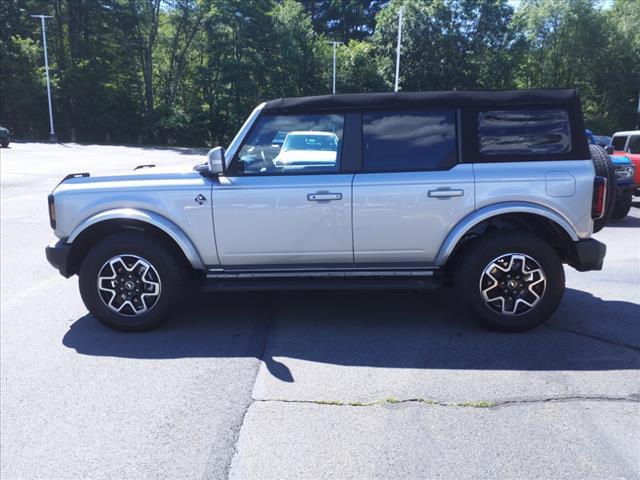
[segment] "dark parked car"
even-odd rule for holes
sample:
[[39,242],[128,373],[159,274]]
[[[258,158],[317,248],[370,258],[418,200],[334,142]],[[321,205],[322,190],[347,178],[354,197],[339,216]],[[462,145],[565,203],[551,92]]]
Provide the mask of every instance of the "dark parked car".
[[635,187],[634,184],[634,177],[636,168],[632,161],[626,156],[622,155],[611,155],[613,148],[610,143],[611,137],[593,135],[590,130],[585,130],[588,139],[590,144],[599,146],[603,148],[608,149],[609,157],[615,176],[616,185],[615,192],[615,202],[612,208],[611,219],[620,220],[626,217],[630,210],[632,203],[632,198]]
[[3,148],[7,148],[10,142],[10,132],[7,128],[1,127],[0,128],[0,144]]

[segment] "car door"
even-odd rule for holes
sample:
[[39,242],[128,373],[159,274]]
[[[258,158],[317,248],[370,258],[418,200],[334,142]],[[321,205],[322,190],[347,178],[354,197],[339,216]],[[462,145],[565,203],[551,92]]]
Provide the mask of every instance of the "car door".
[[261,115],[230,164],[228,171],[212,189],[214,225],[218,255],[222,266],[263,269],[303,268],[310,266],[322,267],[353,264],[351,205],[351,186],[353,174],[343,170],[343,138],[345,116],[340,114],[320,114],[316,115]]
[[353,186],[354,259],[357,267],[391,264],[398,266],[431,266],[450,229],[474,209],[474,181],[472,164],[458,164],[458,154],[455,110],[440,110],[418,111],[406,111],[362,113],[362,171],[355,176]]

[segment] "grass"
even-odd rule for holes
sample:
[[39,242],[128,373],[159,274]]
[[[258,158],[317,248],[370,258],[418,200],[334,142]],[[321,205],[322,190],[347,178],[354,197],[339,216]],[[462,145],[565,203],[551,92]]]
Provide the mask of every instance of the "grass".
[[342,406],[362,407],[389,404],[394,404],[410,402],[422,403],[424,404],[431,405],[450,406],[472,408],[488,408],[497,406],[496,403],[488,401],[481,401],[457,403],[446,403],[422,398],[402,400],[394,397],[386,397],[385,399],[371,402],[344,402],[336,400],[323,400],[313,401],[312,403],[321,405]]
[[492,402],[484,401],[479,401],[475,402],[468,402],[456,404],[453,405],[461,407],[484,408],[488,408],[496,406],[497,404]]

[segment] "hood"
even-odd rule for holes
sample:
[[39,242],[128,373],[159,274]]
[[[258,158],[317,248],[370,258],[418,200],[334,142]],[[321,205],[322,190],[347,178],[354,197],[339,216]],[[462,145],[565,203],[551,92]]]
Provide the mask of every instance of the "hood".
[[66,191],[117,189],[165,188],[184,185],[186,183],[199,182],[203,177],[189,165],[176,165],[160,167],[148,166],[115,174],[92,176],[88,173],[71,174],[64,178],[54,189],[55,194]]
[[628,157],[620,155],[609,155],[610,158],[613,165],[630,165],[633,163],[632,162]]

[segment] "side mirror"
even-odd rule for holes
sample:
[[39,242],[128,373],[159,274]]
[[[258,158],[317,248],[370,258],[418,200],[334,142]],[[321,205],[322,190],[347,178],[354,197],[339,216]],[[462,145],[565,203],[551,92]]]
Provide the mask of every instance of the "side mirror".
[[207,161],[210,174],[217,175],[223,173],[224,169],[224,160],[225,156],[223,147],[215,147],[208,152],[207,157]]
[[614,147],[610,145],[604,147],[607,154],[610,155],[614,153]]

